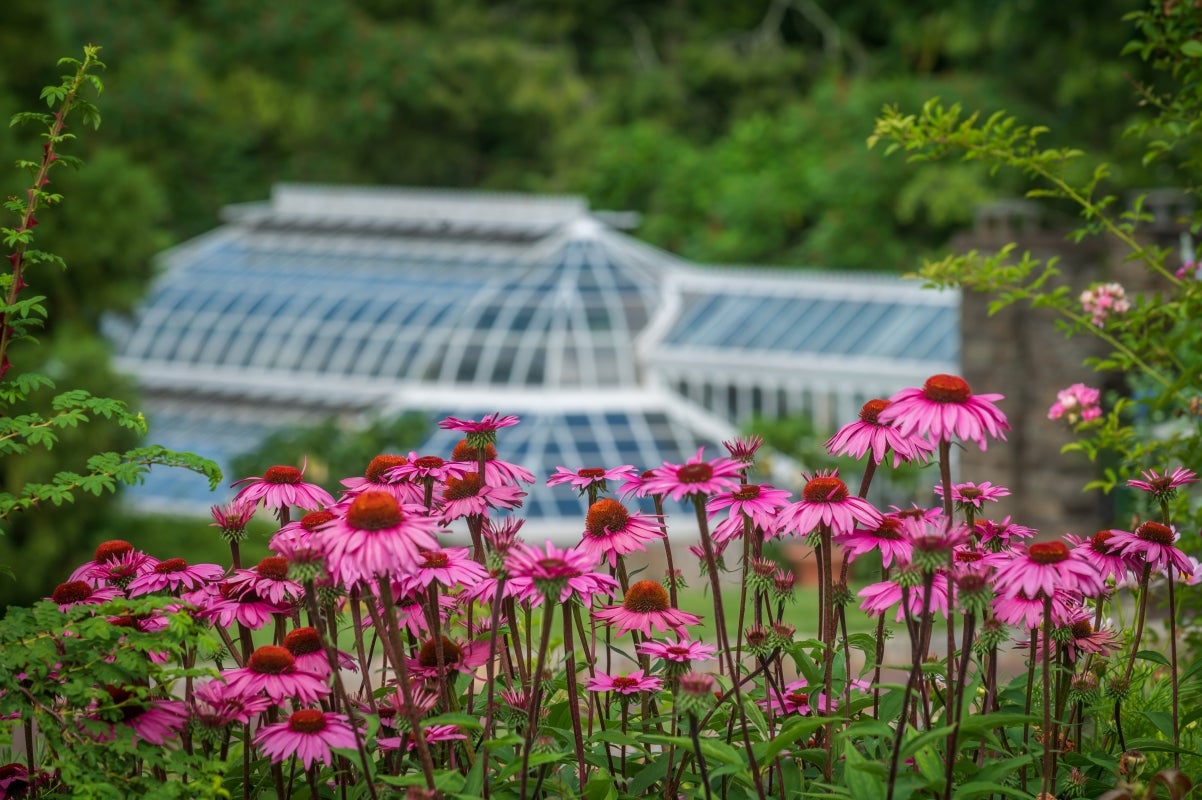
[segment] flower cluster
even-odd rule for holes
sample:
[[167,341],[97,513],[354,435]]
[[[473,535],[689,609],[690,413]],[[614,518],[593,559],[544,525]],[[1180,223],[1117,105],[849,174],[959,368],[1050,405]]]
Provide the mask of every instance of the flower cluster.
[[1057,401],[1048,409],[1047,418],[1053,420],[1064,418],[1073,426],[1079,422],[1088,421],[1099,418],[1102,413],[1099,390],[1080,383],[1076,383],[1057,393]]
[[1112,282],[1094,286],[1082,292],[1079,299],[1084,312],[1090,316],[1092,324],[1101,328],[1111,315],[1123,314],[1130,310],[1131,306],[1130,302],[1127,298],[1124,287],[1118,283]]

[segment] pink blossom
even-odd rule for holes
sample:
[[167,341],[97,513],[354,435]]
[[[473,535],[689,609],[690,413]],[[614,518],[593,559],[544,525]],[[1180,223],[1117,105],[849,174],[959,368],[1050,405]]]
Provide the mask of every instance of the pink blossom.
[[703,458],[704,448],[699,448],[696,455],[684,464],[665,462],[659,467],[651,471],[650,477],[645,477],[640,488],[646,494],[667,495],[678,501],[686,497],[707,496],[737,488],[741,482],[741,465],[732,459],[721,457],[708,461]]
[[333,760],[332,749],[352,749],[356,747],[356,735],[347,717],[340,714],[313,709],[303,709],[292,713],[286,721],[264,726],[257,731],[254,737],[254,744],[274,763],[280,763],[292,757],[298,758],[306,769],[319,762],[328,766]]
[[609,606],[593,611],[593,617],[618,627],[617,636],[632,630],[638,630],[650,637],[652,628],[662,632],[673,630],[679,637],[687,626],[700,623],[700,617],[680,611],[671,607],[668,593],[661,584],[644,579],[631,585],[621,605]]
[[1052,405],[1047,414],[1048,419],[1057,419],[1066,418],[1069,423],[1074,425],[1080,421],[1088,421],[1099,418],[1102,414],[1100,403],[1100,391],[1080,383],[1076,383],[1060,391],[1057,396],[1057,402]]
[[603,468],[581,468],[573,470],[557,465],[555,474],[546,480],[546,486],[552,486],[567,483],[583,494],[592,488],[601,493],[607,491],[609,483],[619,480],[625,482],[634,476],[635,468],[631,465],[624,465],[607,469]]
[[1094,286],[1082,292],[1079,299],[1083,309],[1091,318],[1091,322],[1100,328],[1111,314],[1122,314],[1130,310],[1131,305],[1126,296],[1123,286],[1118,283],[1112,282]]
[[895,393],[890,399],[890,404],[878,414],[879,423],[896,425],[904,436],[925,436],[934,442],[950,441],[954,438],[975,441],[983,452],[986,448],[986,435],[1003,441],[1009,426],[1005,416],[994,403],[1004,398],[999,394],[974,395],[966,381],[962,377],[946,374],[936,374],[927,379],[922,388],[908,388]]
[[610,498],[601,498],[591,505],[586,516],[586,525],[578,549],[588,553],[598,560],[607,559],[611,566],[616,566],[618,557],[646,550],[646,543],[662,539],[664,535],[661,520],[657,517],[636,512],[632,515],[623,504]]
[[279,465],[268,468],[262,477],[249,477],[233,482],[230,487],[246,484],[234,499],[233,504],[253,507],[262,504],[271,509],[276,510],[298,507],[312,512],[334,504],[334,499],[320,486],[303,482],[304,471],[307,467],[307,462],[299,469],[286,465]]
[[904,435],[895,425],[882,423],[879,419],[880,413],[889,405],[890,400],[874,399],[867,402],[861,409],[858,420],[843,426],[824,446],[831,455],[845,455],[859,459],[871,451],[873,463],[880,464],[889,452],[893,452],[893,467],[897,467],[900,463],[926,459],[936,446],[922,436]]
[[821,471],[808,479],[802,491],[802,499],[781,510],[778,520],[779,529],[783,532],[791,531],[806,535],[822,525],[829,527],[833,535],[841,535],[852,532],[858,524],[874,528],[880,524],[881,513],[864,499],[850,495],[845,483],[838,477],[838,470],[826,472]]
[[589,691],[598,692],[615,692],[622,695],[630,695],[645,691],[651,692],[658,691],[663,688],[663,681],[659,678],[644,675],[643,670],[637,670],[626,675],[613,676],[599,672],[596,677],[590,679],[586,687]]

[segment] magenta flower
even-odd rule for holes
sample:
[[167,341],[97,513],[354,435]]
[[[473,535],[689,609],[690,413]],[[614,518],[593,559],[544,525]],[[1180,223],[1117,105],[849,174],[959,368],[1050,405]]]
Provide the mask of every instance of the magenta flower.
[[112,698],[115,705],[121,713],[123,724],[133,731],[135,740],[139,739],[153,745],[162,746],[179,734],[188,723],[188,715],[184,702],[175,700],[159,700],[144,702],[134,699],[131,692],[117,687],[106,686],[105,690]]
[[601,468],[580,468],[575,471],[562,466],[557,466],[555,473],[545,481],[547,486],[569,484],[583,495],[591,489],[601,492],[608,491],[608,482],[620,480],[624,482],[634,476],[635,468],[631,464],[607,469]]
[[544,596],[557,597],[561,604],[574,595],[587,606],[595,595],[611,596],[618,587],[617,581],[611,577],[593,571],[597,561],[595,555],[579,548],[559,549],[548,541],[544,549],[522,544],[514,544],[505,560],[505,567],[508,572],[508,581],[521,596],[532,602]]
[[198,684],[194,687],[190,703],[192,719],[201,725],[212,730],[223,731],[228,726],[234,724],[249,724],[256,715],[276,705],[265,695],[249,695],[243,696],[231,694],[224,680],[218,678]]
[[[952,499],[962,509],[971,508],[975,510],[982,510],[985,502],[996,502],[1001,498],[1012,494],[1006,487],[994,486],[987,481],[980,484],[969,482],[952,485]],[[941,498],[943,497],[943,487],[941,483],[937,483],[934,487],[934,493]]]
[[850,495],[845,484],[838,476],[837,469],[828,472],[820,471],[807,480],[802,492],[802,499],[781,510],[778,523],[780,531],[791,531],[806,535],[822,525],[829,527],[833,535],[842,535],[852,532],[858,524],[873,529],[880,524],[882,514],[864,499]]
[[1074,549],[1080,551],[1084,557],[1092,563],[1103,580],[1111,579],[1120,584],[1139,564],[1137,560],[1123,554],[1118,547],[1114,535],[1127,532],[1116,529],[1099,530],[1093,537],[1079,537],[1073,534],[1067,534],[1065,538],[1074,545]]
[[890,400],[874,399],[865,403],[859,414],[859,420],[846,425],[825,443],[826,450],[834,456],[844,455],[859,459],[871,450],[873,462],[880,465],[890,450],[894,453],[893,464],[895,468],[902,462],[925,460],[935,448],[934,444],[921,436],[903,435],[895,425],[880,423],[879,414],[889,405]]
[[616,566],[618,557],[634,552],[646,550],[645,543],[663,538],[664,534],[661,521],[656,517],[640,513],[630,514],[624,505],[610,498],[601,498],[591,505],[586,516],[586,525],[581,542],[577,545],[577,549],[590,554],[596,562],[607,558],[611,566]]
[[1143,480],[1130,479],[1127,485],[1153,495],[1158,498],[1167,496],[1171,492],[1182,486],[1196,482],[1198,478],[1195,472],[1179,466],[1171,473],[1159,474],[1154,470],[1146,470],[1141,472]]
[[289,569],[289,559],[279,556],[263,558],[254,569],[236,570],[227,581],[231,592],[238,594],[247,591],[254,592],[259,598],[274,604],[290,604],[303,595],[303,587],[298,583],[288,579]]
[[261,727],[254,735],[254,744],[274,763],[280,763],[292,757],[298,758],[306,769],[319,762],[327,766],[333,761],[332,749],[352,749],[356,747],[356,738],[354,730],[345,715],[314,709],[303,709],[292,713],[286,721]]
[[439,639],[432,638],[423,642],[415,658],[407,659],[408,672],[416,679],[427,680],[436,680],[453,671],[457,671],[470,676],[488,660],[488,643],[471,641],[457,643],[445,636],[441,636],[441,661],[439,657]]
[[[534,483],[535,479],[533,473],[519,465],[499,459],[494,445],[488,444],[483,447],[484,459],[484,482],[492,486],[515,486],[521,483]],[[479,470],[481,449],[470,445],[469,440],[463,439],[452,450],[452,460],[464,468],[475,472]]]
[[1066,418],[1069,423],[1074,425],[1081,421],[1088,421],[1099,418],[1102,413],[1100,405],[1100,390],[1080,383],[1076,383],[1060,391],[1057,396],[1057,401],[1048,409],[1047,418],[1051,420]]
[[1014,597],[1021,591],[1027,598],[1038,598],[1041,594],[1051,596],[1058,590],[1090,596],[1094,596],[1103,589],[1103,580],[1098,568],[1081,551],[1070,549],[1062,540],[1031,543],[1024,549],[1012,550],[1009,559],[997,565],[996,580],[998,594],[1007,597]]
[[442,496],[441,520],[446,522],[470,516],[482,516],[488,514],[490,509],[500,509],[509,510],[520,506],[526,493],[513,486],[501,485],[492,485],[481,479],[477,472],[468,472],[461,479],[448,478]]
[[[457,725],[449,725],[435,724],[433,725],[423,725],[422,730],[423,737],[427,744],[434,744],[442,742],[460,741],[468,738]],[[379,737],[376,741],[377,747],[382,751],[386,752],[401,749],[412,751],[416,749],[418,742],[406,732],[399,736],[395,737]]]
[[650,477],[644,476],[640,490],[645,494],[667,495],[678,501],[685,497],[714,495],[719,492],[736,489],[741,483],[741,464],[723,456],[707,462],[703,458],[704,448],[699,448],[695,457],[682,464],[665,463],[651,471]]
[[632,630],[638,630],[648,637],[653,629],[663,632],[671,629],[679,638],[688,626],[700,623],[700,617],[680,611],[671,607],[668,593],[661,584],[644,579],[630,586],[621,605],[609,606],[593,611],[593,617],[618,628],[617,636]]
[[99,605],[110,601],[118,597],[124,597],[124,593],[118,587],[94,587],[86,581],[76,580],[63,583],[56,587],[49,599],[58,605],[60,611],[65,611],[70,608],[81,605]]
[[1134,563],[1150,565],[1159,572],[1166,572],[1171,567],[1184,575],[1192,575],[1193,566],[1186,554],[1174,545],[1180,535],[1172,528],[1158,522],[1148,521],[1139,525],[1133,533],[1114,531],[1108,542],[1120,555],[1131,559]]
[[[1120,637],[1112,630],[1104,628],[1095,630],[1090,620],[1090,614],[1083,609],[1079,609],[1071,613],[1071,621],[1058,627],[1067,628],[1067,635],[1055,636],[1052,641],[1053,647],[1059,644],[1064,644],[1069,660],[1076,661],[1082,653],[1092,654],[1107,657],[1119,651],[1122,646]],[[1032,634],[1038,652],[1042,652],[1042,630],[1034,627]],[[1016,647],[1029,648],[1031,640],[1016,642]]]
[[[866,586],[857,593],[862,599],[859,609],[873,616],[880,616],[893,607],[898,606],[895,621],[902,622],[908,614],[913,620],[921,616],[924,603],[924,588],[920,585],[905,589],[898,583],[891,579]],[[941,572],[934,574],[927,609],[927,613],[937,613],[947,619],[949,613],[948,600],[948,584],[946,575]]]
[[[310,673],[325,679],[332,674],[326,650],[316,629],[312,627],[300,627],[289,632],[284,639],[283,646],[293,656],[297,671]],[[340,668],[352,672],[358,670],[358,664],[351,655],[342,651],[336,651]]]
[[912,545],[903,528],[902,521],[894,516],[884,516],[878,526],[872,529],[858,528],[834,538],[835,543],[843,548],[845,554],[850,561],[873,551],[880,551],[883,567],[889,567],[895,562],[901,565],[909,564],[912,556]]
[[391,481],[408,481],[422,483],[429,481],[436,483],[444,483],[449,477],[462,478],[467,472],[476,470],[476,466],[453,461],[447,461],[436,455],[417,456],[411,453],[407,463],[391,468],[385,476]]
[[315,511],[334,504],[332,496],[319,486],[303,482],[303,476],[307,463],[299,469],[285,465],[279,465],[268,468],[262,477],[248,477],[232,483],[231,487],[246,484],[234,498],[233,504],[255,507],[260,504],[274,510],[296,507],[311,511]]
[[744,520],[749,518],[753,525],[759,528],[765,537],[772,538],[778,534],[778,513],[788,505],[789,492],[766,485],[744,483],[733,490],[719,493],[711,497],[706,504],[707,515],[712,519],[723,509],[729,509],[727,517],[715,526],[712,536],[716,542],[742,537],[745,529]]
[[967,382],[958,376],[938,374],[927,379],[922,388],[908,388],[895,393],[890,399],[890,404],[878,414],[878,421],[883,424],[895,424],[905,436],[924,436],[936,443],[954,438],[976,441],[982,451],[986,449],[986,434],[996,439],[1005,440],[1005,431],[1009,429],[1005,416],[993,403],[1004,398],[999,394],[973,395]]
[[124,587],[136,577],[152,570],[158,560],[141,551],[135,549],[129,542],[122,540],[108,540],[97,546],[93,560],[78,567],[70,576],[69,581],[84,580],[94,587],[109,585]]
[[1091,322],[1100,328],[1111,314],[1121,314],[1130,310],[1131,306],[1123,287],[1120,283],[1111,282],[1094,286],[1082,292],[1079,299],[1084,311],[1091,316]]
[[409,462],[405,456],[383,454],[375,457],[369,464],[362,477],[352,477],[339,480],[345,489],[342,500],[344,502],[365,491],[381,491],[391,494],[402,504],[421,504],[425,496],[422,487],[414,485],[397,476],[397,470]]
[[[992,603],[994,613],[998,620],[1008,625],[1019,626],[1029,630],[1038,628],[1043,624],[1045,597],[1041,596],[1032,598],[1020,591],[1012,595],[995,594]],[[1070,594],[1063,591],[1057,591],[1051,595],[1051,617],[1053,625],[1060,626],[1070,624],[1077,607]]]
[[974,533],[982,545],[997,541],[1000,547],[1008,547],[1012,539],[1026,539],[1034,537],[1037,531],[1032,528],[1012,523],[1009,515],[1000,522],[984,519],[974,520]]
[[471,558],[469,549],[465,547],[454,547],[422,550],[414,574],[403,578],[402,583],[406,594],[425,589],[434,582],[448,588],[459,586],[469,587],[488,577],[487,570]]
[[588,691],[599,692],[613,692],[623,695],[632,695],[641,692],[652,692],[661,690],[664,682],[660,678],[644,675],[643,670],[637,670],[627,675],[611,676],[605,673],[597,673],[596,677],[590,679],[586,687]]
[[641,643],[636,647],[636,652],[663,659],[669,662],[688,665],[693,661],[706,661],[714,659],[716,655],[716,648],[711,645],[679,638],[675,642],[648,640]]
[[348,587],[378,577],[396,577],[413,573],[421,561],[420,550],[425,549],[438,549],[434,533],[438,521],[427,514],[424,507],[415,505],[401,506],[391,494],[378,491],[366,491],[354,497],[349,505],[335,509],[338,516],[314,532],[314,541],[325,553],[328,573],[334,581]]
[[[480,421],[470,420],[464,420],[454,417],[449,417],[439,422],[439,428],[446,430],[453,430],[472,435],[495,436],[496,431],[501,428],[517,425],[520,420],[516,415],[508,415],[503,417],[498,413],[493,413],[482,417]],[[490,442],[496,439],[489,439]]]
[[225,569],[217,564],[203,564],[189,565],[183,558],[175,558],[162,561],[155,565],[153,570],[133,579],[127,588],[131,598],[156,592],[165,591],[177,593],[183,590],[193,590],[207,583],[221,579],[224,575]]
[[255,514],[256,504],[232,501],[224,505],[211,505],[211,515],[214,521],[210,526],[219,528],[227,539],[237,541],[244,538],[246,527]]
[[210,620],[223,627],[228,627],[237,622],[252,630],[259,630],[272,621],[274,615],[288,613],[291,609],[290,604],[280,604],[268,602],[244,587],[240,588],[233,586],[228,582],[212,584],[182,595],[182,599],[198,608],[197,616]]
[[297,670],[295,658],[286,648],[274,645],[263,645],[256,649],[247,661],[245,667],[229,670],[222,674],[230,693],[235,696],[247,696],[264,694],[276,703],[282,703],[294,699],[302,703],[313,703],[331,692],[325,680],[317,675]]

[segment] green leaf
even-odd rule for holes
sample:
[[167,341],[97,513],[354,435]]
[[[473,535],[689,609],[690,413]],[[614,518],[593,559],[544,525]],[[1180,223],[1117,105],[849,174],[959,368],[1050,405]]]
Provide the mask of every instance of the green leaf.
[[1180,48],[1183,55],[1192,58],[1202,58],[1202,42],[1193,39],[1183,42]]
[[970,800],[976,797],[999,794],[1024,800],[1030,800],[1030,793],[1011,787],[996,783],[984,781],[973,781],[955,787],[954,796],[959,800]]
[[1162,654],[1156,651],[1148,650],[1142,650],[1137,652],[1135,658],[1148,661],[1163,666],[1170,666],[1169,660]]
[[843,774],[843,782],[851,791],[851,796],[857,800],[880,800],[885,797],[885,783],[887,776],[884,772],[884,765],[868,761],[853,746],[845,749],[845,758]]

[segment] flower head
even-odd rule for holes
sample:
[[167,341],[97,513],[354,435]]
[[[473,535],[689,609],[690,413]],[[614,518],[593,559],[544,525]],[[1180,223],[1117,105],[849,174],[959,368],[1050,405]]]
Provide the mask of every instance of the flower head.
[[99,605],[124,595],[118,587],[95,587],[86,581],[75,580],[63,583],[57,586],[49,598],[59,606],[60,611],[65,611],[72,607],[82,605]]
[[1076,383],[1060,391],[1057,396],[1057,402],[1052,405],[1047,413],[1048,419],[1054,420],[1064,418],[1071,424],[1096,419],[1101,416],[1102,412],[1100,405],[1100,390],[1080,383]]
[[858,528],[834,538],[835,542],[842,547],[849,561],[853,561],[857,558],[875,550],[879,550],[883,567],[889,567],[895,562],[902,565],[910,563],[912,551],[912,544],[904,529],[901,518],[886,514],[875,528]]
[[511,509],[521,506],[525,493],[514,486],[504,485],[492,485],[480,476],[478,472],[472,471],[464,474],[462,478],[448,477],[442,495],[443,504],[440,518],[446,522],[470,516],[487,515],[490,509]]
[[757,453],[764,443],[763,438],[757,434],[728,441],[722,443],[732,459],[743,464],[750,464],[754,462]]
[[714,659],[716,655],[716,648],[707,644],[677,637],[676,642],[647,640],[639,644],[636,648],[636,652],[665,660],[665,661],[683,665],[687,667],[692,661],[706,661]]
[[721,457],[708,461],[703,458],[704,448],[699,448],[696,455],[684,464],[665,462],[659,467],[651,471],[650,477],[644,476],[640,489],[646,494],[667,495],[678,501],[685,497],[708,496],[722,491],[735,489],[742,481],[740,464],[728,458]]
[[1120,283],[1111,282],[1094,286],[1082,292],[1079,299],[1083,309],[1091,318],[1091,322],[1098,327],[1102,327],[1107,318],[1112,314],[1122,314],[1130,310],[1131,306],[1126,296],[1124,288]]
[[587,605],[595,593],[610,596],[618,587],[618,582],[611,577],[593,571],[597,561],[595,555],[578,547],[561,550],[548,541],[544,549],[522,544],[514,544],[505,560],[505,567],[508,572],[510,584],[524,596],[533,601],[544,596],[554,598],[563,603],[574,595]]
[[294,699],[304,703],[312,703],[331,692],[326,681],[317,675],[297,670],[295,657],[285,648],[273,645],[262,645],[253,652],[244,667],[227,671],[222,675],[232,695],[241,696],[264,694],[278,704]]
[[402,581],[408,593],[420,589],[424,590],[433,582],[449,588],[459,585],[470,586],[488,577],[486,569],[472,559],[466,546],[425,550],[421,551],[414,574],[407,577]]
[[633,476],[635,469],[632,465],[624,465],[607,469],[596,467],[581,468],[574,470],[561,466],[556,466],[556,472],[546,482],[547,487],[567,483],[577,490],[582,495],[591,490],[598,492],[604,492],[608,490],[609,482],[620,481],[624,482]]
[[1120,540],[1114,540],[1115,535],[1127,533],[1116,529],[1105,529],[1097,531],[1092,537],[1079,537],[1073,534],[1066,535],[1066,539],[1073,544],[1075,549],[1080,551],[1084,557],[1094,565],[1103,580],[1112,579],[1117,583],[1123,581],[1138,564],[1132,557],[1123,555],[1118,545]]
[[190,702],[192,718],[204,728],[223,731],[228,726],[234,724],[249,724],[255,716],[273,706],[273,702],[265,695],[239,695],[231,693],[224,680],[218,678],[195,685]]
[[1050,597],[1057,591],[1093,596],[1103,589],[1102,577],[1097,567],[1079,550],[1072,549],[1061,540],[1033,542],[1025,548],[1013,551],[1008,559],[998,565],[996,576],[997,589],[1000,596],[1011,598],[1023,593],[1027,598]]
[[214,522],[209,524],[220,529],[224,538],[228,541],[240,541],[245,538],[246,528],[249,522],[253,518],[256,508],[256,503],[240,502],[235,500],[223,505],[212,505],[211,514]]
[[1167,572],[1169,568],[1175,568],[1180,574],[1193,575],[1193,566],[1186,554],[1174,545],[1180,534],[1172,527],[1153,521],[1148,521],[1137,526],[1134,532],[1115,531],[1109,542],[1119,554],[1132,559],[1139,564],[1147,564],[1160,571]]
[[780,512],[779,527],[781,531],[794,531],[804,535],[824,525],[830,528],[833,535],[849,534],[858,524],[874,528],[881,523],[881,514],[866,500],[850,495],[846,485],[839,477],[837,470],[818,472],[808,479],[802,491],[802,499],[788,506]]
[[1196,482],[1198,478],[1196,473],[1179,465],[1172,473],[1159,474],[1154,470],[1146,470],[1141,472],[1143,480],[1132,479],[1128,481],[1128,486],[1138,489],[1152,495],[1158,501],[1170,499],[1177,488]]
[[133,579],[127,588],[131,597],[163,591],[178,592],[197,588],[208,582],[219,580],[224,574],[224,568],[215,564],[201,564],[189,565],[183,558],[172,558],[157,563],[152,570]]
[[[1006,487],[996,486],[987,481],[980,484],[969,482],[952,485],[952,500],[963,510],[971,509],[979,511],[983,509],[985,502],[997,502],[1000,498],[1008,496],[1012,493]],[[934,485],[934,491],[941,499],[944,492],[942,482]]]
[[986,435],[1003,440],[1009,427],[1004,414],[993,404],[1004,397],[999,394],[974,395],[966,381],[961,377],[947,374],[937,374],[927,379],[922,388],[909,388],[899,391],[890,398],[890,404],[878,414],[878,420],[884,424],[895,424],[905,436],[924,436],[935,442],[949,441],[953,438],[976,441],[982,451],[986,449]]
[[789,492],[766,485],[744,483],[733,490],[719,493],[710,498],[706,504],[707,515],[712,518],[723,509],[728,509],[727,517],[716,525],[713,534],[715,541],[721,541],[741,537],[745,529],[745,520],[749,520],[769,538],[778,535],[778,513],[788,505]]
[[304,483],[303,478],[307,463],[299,469],[286,465],[279,465],[268,468],[262,477],[249,477],[233,482],[230,487],[246,484],[235,497],[233,503],[254,507],[261,504],[276,511],[293,507],[314,511],[334,504],[334,499],[324,489],[314,484]]
[[671,629],[680,637],[687,626],[700,623],[700,617],[680,611],[671,607],[668,593],[661,584],[644,579],[630,586],[621,605],[608,606],[593,612],[594,617],[618,628],[617,635],[621,635],[631,630],[638,630],[650,637],[652,628],[664,632]]
[[379,491],[366,491],[355,496],[348,505],[335,509],[341,514],[314,532],[314,540],[325,554],[328,572],[333,580],[348,586],[380,576],[391,578],[413,573],[421,560],[421,549],[437,549],[438,545],[433,533],[438,523],[421,505],[400,505],[392,494]]
[[643,670],[637,670],[626,675],[613,676],[603,673],[598,673],[596,677],[591,679],[586,686],[587,690],[595,692],[615,692],[622,695],[630,695],[646,691],[658,691],[663,688],[663,681],[659,678],[644,675]]
[[618,557],[646,549],[645,543],[661,539],[664,535],[660,520],[656,517],[636,512],[632,515],[621,502],[608,498],[601,498],[591,505],[586,516],[586,524],[582,539],[577,548],[592,555],[595,560],[608,559],[611,566],[616,566]]
[[439,422],[440,429],[458,431],[467,434],[469,445],[475,448],[480,448],[496,442],[496,431],[502,428],[517,425],[520,421],[518,417],[514,415],[501,416],[498,412],[483,416],[480,421],[470,420],[465,420],[450,416]]
[[935,449],[935,445],[921,436],[903,435],[895,425],[882,423],[879,418],[881,412],[891,403],[887,400],[873,399],[864,404],[857,420],[841,428],[824,446],[834,456],[844,455],[859,459],[871,451],[873,464],[881,464],[889,451],[893,452],[893,464],[895,469],[900,463],[925,459]]
[[319,762],[328,766],[333,760],[332,749],[351,749],[356,747],[356,738],[354,730],[345,715],[313,709],[302,709],[291,713],[286,721],[264,726],[257,731],[254,737],[254,744],[274,763],[280,763],[292,757],[298,758],[306,769]]

